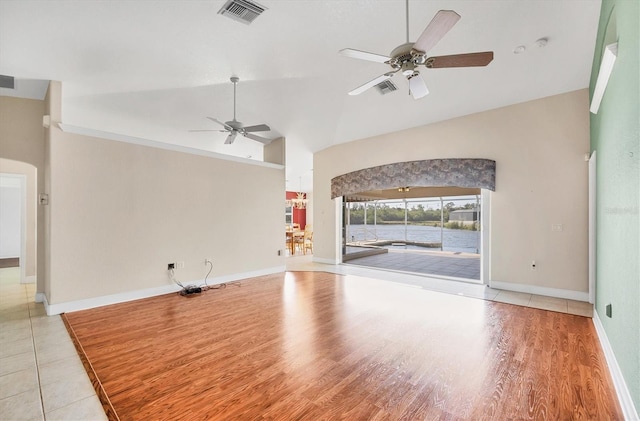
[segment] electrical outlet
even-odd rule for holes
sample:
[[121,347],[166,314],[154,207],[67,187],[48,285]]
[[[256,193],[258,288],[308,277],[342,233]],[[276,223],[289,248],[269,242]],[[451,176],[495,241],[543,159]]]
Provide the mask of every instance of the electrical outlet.
[[185,266],[185,262],[183,261],[178,261],[176,264],[176,268],[179,269],[183,269]]
[[280,256],[282,255],[282,250],[277,250],[277,255]]
[[175,263],[168,263],[167,268],[167,270],[170,270],[175,269]]
[[534,259],[531,264],[531,270],[536,270],[536,262]]

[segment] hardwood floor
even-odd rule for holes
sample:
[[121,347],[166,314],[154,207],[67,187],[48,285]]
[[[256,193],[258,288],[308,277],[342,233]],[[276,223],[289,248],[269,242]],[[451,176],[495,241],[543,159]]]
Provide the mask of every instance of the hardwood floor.
[[242,281],[241,287],[231,286],[194,296],[167,295],[63,315],[110,419],[134,420],[468,420],[623,420],[591,319],[583,317],[433,292],[397,283],[318,272],[289,272]]

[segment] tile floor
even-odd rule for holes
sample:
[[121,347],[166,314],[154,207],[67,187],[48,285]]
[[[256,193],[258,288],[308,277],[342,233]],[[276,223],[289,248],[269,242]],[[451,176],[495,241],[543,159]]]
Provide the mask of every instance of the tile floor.
[[7,421],[30,420],[73,420],[90,421],[107,420],[104,412],[60,317],[46,315],[43,304],[34,302],[35,292],[35,284],[19,284],[19,268],[2,268],[0,272],[0,420]]
[[[107,419],[60,317],[46,315],[42,304],[34,303],[35,284],[19,284],[19,268],[0,269],[0,421],[34,420],[95,421]],[[311,254],[287,258],[287,270],[325,271],[346,275],[363,276],[411,285],[435,291],[585,316],[592,316],[592,306],[587,303],[492,289],[483,285],[389,271],[376,270],[355,265],[332,265],[313,263]]]

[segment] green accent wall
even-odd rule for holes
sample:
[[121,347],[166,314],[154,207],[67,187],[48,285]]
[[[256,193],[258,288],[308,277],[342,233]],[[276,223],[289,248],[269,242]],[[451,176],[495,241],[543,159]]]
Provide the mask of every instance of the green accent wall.
[[[591,149],[597,151],[597,265],[596,308],[636,408],[640,408],[640,164],[640,68],[640,0],[603,0],[591,76],[590,90],[592,94],[596,82],[605,45],[618,41],[618,55],[606,90],[597,115],[591,114]],[[612,304],[612,318],[606,317],[605,306]]]

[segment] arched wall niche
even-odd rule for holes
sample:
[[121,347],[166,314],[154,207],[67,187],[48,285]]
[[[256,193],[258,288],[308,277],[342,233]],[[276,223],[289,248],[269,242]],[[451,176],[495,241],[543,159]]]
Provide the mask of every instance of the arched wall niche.
[[334,177],[331,181],[331,198],[350,195],[373,190],[381,190],[405,186],[420,187],[451,187],[480,188],[495,191],[495,181],[496,161],[487,159],[434,159],[430,160],[411,161],[388,164],[364,169]]

